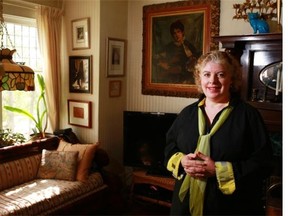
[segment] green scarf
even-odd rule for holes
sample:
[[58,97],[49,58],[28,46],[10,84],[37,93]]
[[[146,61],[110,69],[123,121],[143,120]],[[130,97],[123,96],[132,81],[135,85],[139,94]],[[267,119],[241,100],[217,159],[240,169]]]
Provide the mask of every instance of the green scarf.
[[[206,187],[207,179],[201,179],[194,178],[188,175],[186,175],[181,186],[179,193],[179,197],[182,203],[189,189],[190,197],[189,203],[190,211],[191,215],[198,216],[203,215],[204,192]],[[210,157],[210,140],[212,136],[220,127],[225,121],[231,112],[234,107],[228,106],[221,114],[218,120],[211,130],[209,134],[203,135],[205,132],[205,125],[206,121],[203,112],[199,106],[198,109],[198,119],[199,137],[197,145],[195,152],[200,152]]]

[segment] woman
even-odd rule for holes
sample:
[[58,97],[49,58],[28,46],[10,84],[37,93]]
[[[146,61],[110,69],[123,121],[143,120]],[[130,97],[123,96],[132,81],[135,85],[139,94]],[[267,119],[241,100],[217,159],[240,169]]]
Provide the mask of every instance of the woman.
[[167,143],[165,151],[165,162],[168,170],[172,172],[176,180],[171,211],[172,215],[264,215],[262,199],[263,193],[263,182],[271,169],[272,150],[267,132],[262,119],[257,110],[240,99],[241,69],[239,63],[228,52],[214,51],[201,56],[198,60],[194,74],[195,81],[202,95],[199,100],[183,109],[167,133]]

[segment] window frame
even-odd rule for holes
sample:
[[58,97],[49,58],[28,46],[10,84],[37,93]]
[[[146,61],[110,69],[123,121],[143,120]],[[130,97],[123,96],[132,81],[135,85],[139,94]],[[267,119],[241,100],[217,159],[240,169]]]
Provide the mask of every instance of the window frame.
[[[8,23],[12,23],[16,25],[22,25],[24,26],[36,28],[36,33],[37,45],[36,50],[37,52],[35,60],[35,65],[42,64],[43,60],[41,59],[40,50],[40,49],[38,41],[37,23],[35,18],[31,18],[13,15],[7,14],[3,14],[4,20],[7,26]],[[1,123],[0,128],[2,129],[6,129],[3,124],[3,96],[1,91],[0,94],[0,111],[1,109],[0,117]],[[42,69],[40,71],[38,67],[36,71],[34,67],[33,69],[35,72],[35,89],[40,89],[38,88],[37,87],[38,83],[36,78],[36,74],[38,73],[42,73]],[[31,128],[29,128],[30,133],[34,133],[31,131],[35,124],[32,120],[28,119],[29,123],[31,120],[31,123],[29,124]],[[28,139],[30,134],[24,133],[21,131],[14,131],[14,128],[9,128],[14,132],[19,132],[24,134],[27,140]],[[30,112],[34,111],[34,107],[35,103],[33,103],[33,105],[29,108],[29,112]],[[14,43],[12,47],[9,43],[7,47],[11,49],[16,49]],[[36,90],[34,96],[29,96],[30,98],[32,97],[36,98],[38,95]],[[13,116],[14,114],[17,119],[16,115],[19,116],[19,114],[12,113],[8,115]],[[21,107],[16,105],[15,101],[12,106],[23,108]],[[23,118],[27,119],[27,117],[23,115]],[[9,30],[8,33],[10,35]],[[15,57],[12,59],[15,61],[14,59]],[[19,57],[23,58],[22,56]],[[33,115],[35,115],[34,112]],[[16,55],[18,54],[13,54]]]

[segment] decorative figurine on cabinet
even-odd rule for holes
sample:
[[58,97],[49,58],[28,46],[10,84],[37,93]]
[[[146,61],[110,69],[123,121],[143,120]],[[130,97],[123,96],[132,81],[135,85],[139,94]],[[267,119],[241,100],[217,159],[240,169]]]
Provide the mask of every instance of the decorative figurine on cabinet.
[[248,16],[249,22],[252,27],[254,31],[254,34],[259,33],[269,33],[269,26],[265,20],[261,19],[258,12],[254,13],[248,13]]

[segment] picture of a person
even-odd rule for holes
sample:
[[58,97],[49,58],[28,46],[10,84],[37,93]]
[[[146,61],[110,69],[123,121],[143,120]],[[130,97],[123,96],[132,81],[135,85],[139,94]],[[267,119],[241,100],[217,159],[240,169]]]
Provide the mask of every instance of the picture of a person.
[[154,56],[154,65],[156,65],[153,78],[155,82],[160,83],[167,83],[190,84],[194,84],[193,72],[195,63],[197,59],[202,53],[197,50],[185,37],[184,25],[179,19],[170,25],[170,33],[174,41],[169,42],[161,51]]
[[84,81],[85,83],[84,76],[84,67],[83,60],[82,60],[79,62],[75,61],[75,75],[73,83],[74,83],[74,88],[78,89],[82,89],[83,87]]
[[77,40],[84,40],[84,28],[82,27],[78,27],[77,30]]
[[112,64],[115,65],[119,65],[120,63],[120,48],[118,47],[113,47],[112,52]]

